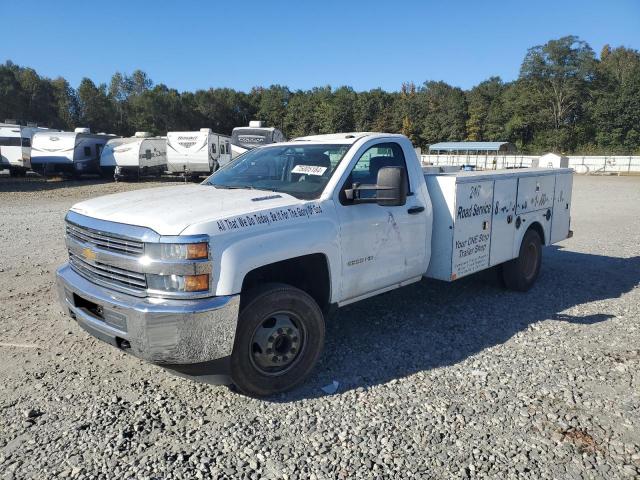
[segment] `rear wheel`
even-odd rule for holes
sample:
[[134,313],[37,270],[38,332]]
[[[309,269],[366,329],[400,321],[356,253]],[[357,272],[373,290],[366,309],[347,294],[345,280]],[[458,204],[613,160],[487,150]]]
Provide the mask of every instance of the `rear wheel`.
[[533,285],[538,277],[542,261],[542,244],[540,236],[535,230],[529,229],[525,234],[522,241],[518,257],[508,262],[504,263],[502,268],[504,284],[509,289],[524,292],[529,290]]
[[301,290],[285,284],[271,284],[249,293],[248,298],[240,313],[234,348],[231,359],[231,376],[234,383],[241,391],[249,395],[262,396],[283,392],[292,388],[308,376],[318,359],[322,350],[324,341],[324,318],[318,305],[308,294]]

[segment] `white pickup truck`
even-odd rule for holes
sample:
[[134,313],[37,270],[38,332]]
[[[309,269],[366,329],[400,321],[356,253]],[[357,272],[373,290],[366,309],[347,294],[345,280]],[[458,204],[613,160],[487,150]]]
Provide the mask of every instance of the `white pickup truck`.
[[568,169],[521,169],[481,172],[425,173],[408,138],[398,134],[356,133],[304,137],[251,150],[210,176],[203,184],[158,188],[115,194],[82,202],[72,207],[66,216],[66,241],[70,260],[57,271],[58,291],[66,312],[94,336],[146,360],[186,374],[220,374],[249,395],[267,395],[289,389],[309,375],[323,348],[326,315],[338,307],[427,278],[451,281],[497,265],[508,288],[526,292],[534,283],[541,267],[542,247],[569,237],[572,172]]

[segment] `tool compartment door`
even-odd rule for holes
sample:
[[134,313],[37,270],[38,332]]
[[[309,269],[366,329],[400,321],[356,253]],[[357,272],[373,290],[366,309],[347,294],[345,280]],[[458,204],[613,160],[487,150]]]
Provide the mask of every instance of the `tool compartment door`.
[[520,177],[518,183],[518,188],[516,214],[518,215],[543,209],[551,209],[553,204],[555,181],[555,175],[550,175],[532,176]]
[[517,196],[518,182],[518,178],[497,179],[494,184],[493,211],[491,233],[490,261],[489,266],[493,266],[507,261],[513,259],[513,247],[515,232],[516,202]]
[[452,264],[452,280],[465,276],[489,267],[490,240],[493,193],[493,180],[488,181],[466,182],[457,185],[456,196]]
[[556,175],[555,194],[552,214],[551,237],[550,243],[555,243],[565,239],[568,237],[570,226],[570,213],[573,177],[571,172]]

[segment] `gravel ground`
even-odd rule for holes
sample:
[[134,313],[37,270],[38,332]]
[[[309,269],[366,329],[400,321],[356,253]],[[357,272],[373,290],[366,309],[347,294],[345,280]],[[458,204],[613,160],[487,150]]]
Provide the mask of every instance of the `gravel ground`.
[[[91,338],[59,310],[53,287],[55,268],[64,261],[63,218],[68,207],[82,199],[112,192],[159,185],[82,182],[48,182],[0,178],[0,477],[5,478],[329,478],[639,478],[640,468],[640,177],[575,177],[573,219],[574,238],[546,249],[539,283],[527,295],[503,291],[489,272],[450,285],[430,280],[345,308],[329,325],[324,356],[308,383],[291,393],[264,400],[246,398],[225,387],[197,383],[139,361]],[[338,392],[328,396],[320,387],[338,380]]]

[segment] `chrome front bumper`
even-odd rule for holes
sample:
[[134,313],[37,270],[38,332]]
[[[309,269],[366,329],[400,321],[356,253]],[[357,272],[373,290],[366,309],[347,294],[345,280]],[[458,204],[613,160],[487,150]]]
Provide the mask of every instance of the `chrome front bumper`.
[[229,357],[233,349],[239,309],[239,295],[214,297],[191,300],[183,300],[135,297],[97,286],[75,272],[67,263],[56,271],[58,294],[64,309],[90,334],[149,362],[170,366],[205,364]]

